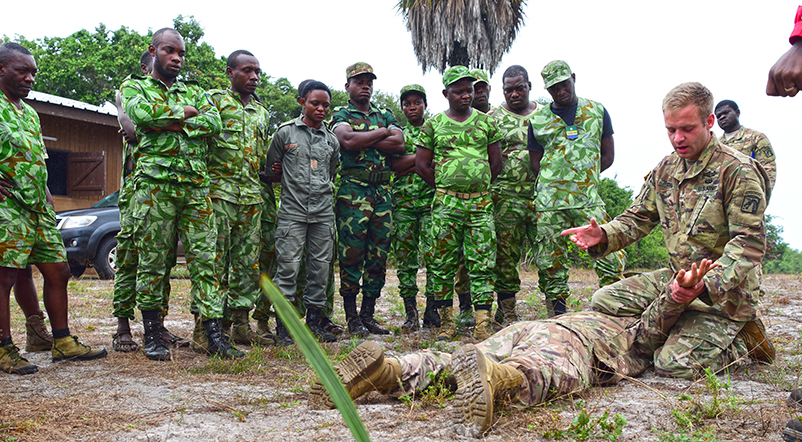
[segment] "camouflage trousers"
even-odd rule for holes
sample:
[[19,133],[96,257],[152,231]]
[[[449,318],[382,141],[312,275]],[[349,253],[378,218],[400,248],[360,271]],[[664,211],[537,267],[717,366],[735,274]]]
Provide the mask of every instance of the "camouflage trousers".
[[7,197],[4,201],[0,201],[0,252],[0,267],[24,269],[31,263],[46,263],[67,262],[66,251],[58,229],[55,214],[49,207],[47,213],[34,212],[19,203],[12,197]]
[[156,183],[141,180],[136,183],[131,207],[134,220],[134,242],[138,255],[137,284],[137,296],[138,308],[143,311],[159,310],[163,301],[163,284],[169,284],[167,273],[170,261],[170,249],[177,241],[179,234],[183,243],[192,286],[197,288],[193,292],[193,303],[198,306],[200,316],[204,319],[222,318],[223,304],[215,274],[215,217],[207,188],[188,185],[162,182]]
[[[507,327],[475,346],[492,362],[510,365],[521,373],[523,380],[519,398],[522,406],[533,406],[557,398],[584,391],[599,381],[598,371],[594,363],[594,341],[553,320],[520,322]],[[398,357],[401,368],[401,385],[389,394],[396,397],[425,390],[438,376],[450,370],[451,354],[434,351],[424,351]],[[645,367],[644,363],[622,369],[628,375],[638,375]],[[626,344],[627,340],[611,339],[607,345],[615,347],[618,342]],[[580,318],[581,321],[595,321],[591,318]],[[622,379],[620,374],[615,380]]]
[[675,274],[669,268],[640,274],[602,288],[593,295],[590,306],[595,311],[615,316],[628,316],[641,318],[632,326],[636,335],[635,348],[640,353],[653,356],[656,374],[689,379],[697,377],[708,367],[715,372],[724,368],[732,362],[747,354],[744,342],[735,338],[745,323],[732,320],[708,313],[705,305],[698,299],[689,304],[677,304],[670,296],[670,286]]
[[464,260],[468,276],[473,305],[491,305],[493,300],[493,274],[496,256],[495,234],[492,199],[488,196],[469,199],[462,199],[438,191],[433,201],[429,250],[427,250],[427,276],[432,282],[432,291],[439,306],[451,306],[453,297],[455,276],[460,262]]
[[[560,235],[563,230],[573,227],[579,227],[590,223],[591,217],[601,224],[610,220],[603,206],[586,207],[588,208],[558,210],[537,212],[537,217],[538,242],[536,262],[539,278],[538,282],[539,288],[546,298],[552,300],[567,298],[571,294],[568,286],[569,272],[567,252],[571,243],[569,237]],[[594,262],[593,266],[599,278],[599,285],[602,287],[623,279],[623,273],[626,263],[626,254],[622,249]]]
[[[136,285],[136,279],[138,264],[138,256],[134,242],[134,227],[136,223],[132,215],[133,211],[131,204],[133,188],[130,180],[126,180],[126,183],[120,191],[118,202],[121,228],[116,237],[117,243],[116,264],[117,268],[114,278],[113,307],[113,316],[117,318],[126,318],[133,319],[137,296]],[[176,264],[176,244],[169,247],[167,272],[162,285],[162,303],[160,308],[162,317],[167,316],[168,312],[170,289],[169,279],[171,270]]]
[[[425,248],[426,236],[431,220],[431,206],[419,207],[414,207],[414,203],[408,202],[404,204],[399,204],[394,208],[393,219],[393,238],[392,249],[394,254],[399,282],[399,290],[401,298],[415,298],[418,292],[417,279],[419,265],[420,251]],[[431,279],[427,277],[425,292],[425,297],[432,297]]]
[[378,298],[385,283],[386,263],[392,239],[393,209],[392,195],[385,187],[378,185],[365,186],[345,180],[338,190],[335,207],[339,245],[339,257],[341,281],[340,293],[343,297],[356,296],[360,289],[360,278],[362,291],[366,296]]
[[303,304],[307,307],[325,308],[326,298],[325,288],[328,280],[328,274],[331,262],[331,252],[334,240],[334,218],[328,221],[311,223],[279,219],[276,234],[277,271],[274,281],[278,287],[289,301],[295,305],[301,303],[296,301],[297,280],[302,260],[305,254],[306,270],[306,288],[303,295]]
[[537,224],[533,200],[515,196],[493,193],[494,207],[494,219],[496,231],[497,247],[496,265],[494,278],[495,282],[495,291],[500,294],[515,294],[520,291],[520,283],[519,266],[524,248],[527,243],[531,246],[537,245]]
[[216,243],[216,275],[226,311],[238,309],[252,309],[261,293],[259,286],[260,265],[259,260],[261,249],[260,239],[261,213],[259,204],[243,205],[213,197],[212,206],[214,210],[217,236]]

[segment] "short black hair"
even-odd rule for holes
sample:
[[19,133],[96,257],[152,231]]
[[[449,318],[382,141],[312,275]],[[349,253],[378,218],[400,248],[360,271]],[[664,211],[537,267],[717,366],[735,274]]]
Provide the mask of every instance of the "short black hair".
[[181,34],[176,30],[172,28],[161,28],[154,33],[151,41],[151,45],[156,46],[161,40],[163,35],[167,33],[173,33],[179,35],[181,38]]
[[424,103],[428,108],[428,104],[426,95],[420,92],[421,91],[412,90],[404,93],[399,99],[399,103],[403,103],[403,101],[406,96],[414,94],[419,96],[422,97]]
[[739,110],[738,106],[734,101],[730,100],[721,100],[715,107],[715,111],[718,111],[721,107],[728,106],[735,111]]
[[301,97],[305,99],[307,95],[311,92],[315,90],[322,90],[328,93],[328,94],[331,99],[331,93],[329,88],[323,83],[315,80],[311,80],[305,85],[304,85],[301,93]]
[[143,65],[150,66],[151,63],[153,59],[153,57],[148,50],[144,51],[144,52],[140,58],[140,65]]
[[241,55],[254,56],[252,53],[246,50],[236,50],[227,57],[226,64],[227,67],[234,69],[238,67],[237,60]]
[[32,55],[28,49],[21,45],[17,43],[11,42],[7,42],[0,45],[0,64],[5,65],[11,57],[15,54],[20,54],[30,56]]
[[297,98],[301,98],[303,97],[302,92],[306,85],[316,80],[313,79],[308,79],[303,81],[298,85],[297,94]]
[[513,65],[508,67],[503,74],[502,79],[502,83],[506,78],[510,78],[520,76],[524,77],[525,81],[529,82],[528,73],[526,69],[519,65]]

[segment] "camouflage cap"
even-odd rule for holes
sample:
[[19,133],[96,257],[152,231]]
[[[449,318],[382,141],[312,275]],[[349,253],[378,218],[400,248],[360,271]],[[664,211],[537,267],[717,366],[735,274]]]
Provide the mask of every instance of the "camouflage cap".
[[571,77],[572,72],[570,67],[565,61],[559,60],[555,60],[546,65],[541,72],[541,75],[544,81],[544,88],[548,89],[550,87]]
[[455,82],[464,78],[470,78],[473,80],[477,79],[472,72],[465,66],[458,65],[449,68],[445,71],[443,75],[442,80],[444,87],[447,87]]
[[362,62],[358,62],[346,68],[347,80],[355,76],[362,74],[369,74],[375,79],[377,78],[373,71],[373,68],[369,64]]
[[400,100],[403,100],[405,95],[409,93],[414,92],[419,94],[426,98],[426,94],[425,90],[421,85],[415,84],[411,84],[402,88],[400,92]]
[[489,77],[486,71],[485,71],[481,69],[475,69],[471,71],[471,72],[476,79],[474,82],[474,84],[481,82],[485,82],[489,85],[490,84]]

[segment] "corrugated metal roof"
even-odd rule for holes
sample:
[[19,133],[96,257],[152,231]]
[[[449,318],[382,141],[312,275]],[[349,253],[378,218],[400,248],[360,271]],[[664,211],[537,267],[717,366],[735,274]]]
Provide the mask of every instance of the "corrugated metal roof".
[[116,106],[109,102],[105,102],[103,106],[97,106],[71,99],[36,91],[30,91],[26,98],[31,100],[49,103],[61,106],[74,108],[108,115],[117,116],[117,111]]

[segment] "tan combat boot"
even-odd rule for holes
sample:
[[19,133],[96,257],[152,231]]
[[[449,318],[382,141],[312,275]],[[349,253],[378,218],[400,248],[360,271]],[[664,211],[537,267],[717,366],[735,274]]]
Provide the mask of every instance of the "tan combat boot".
[[504,327],[508,326],[514,323],[519,321],[516,308],[516,300],[515,296],[513,296],[502,300],[498,303],[503,315],[504,319],[502,325]]
[[[359,345],[341,362],[335,368],[351,397],[355,399],[368,392],[374,390],[384,393],[390,392],[394,387],[398,386],[401,373],[400,365],[396,359],[384,358],[383,350],[379,344],[369,341]],[[321,409],[332,409],[336,406],[322,383],[318,380],[312,387],[308,401],[310,407]]]
[[750,355],[755,360],[769,364],[774,362],[776,355],[776,351],[773,345],[767,336],[764,324],[759,317],[754,320],[746,323],[738,335],[744,342]]
[[270,336],[266,337],[258,334],[251,329],[249,321],[249,309],[234,309],[232,312],[232,317],[231,340],[239,344],[255,346],[266,346],[275,344],[275,340]]
[[10,344],[0,347],[0,370],[13,374],[17,374],[22,375],[34,373],[38,371],[38,367],[30,362],[19,354],[19,350],[12,342]]
[[482,341],[490,337],[494,332],[494,331],[491,327],[492,324],[490,318],[490,311],[482,309],[475,309],[475,323],[474,338],[478,340]]
[[452,356],[451,367],[457,382],[457,389],[454,405],[454,418],[455,430],[458,434],[475,437],[481,437],[490,428],[493,418],[493,405],[494,399],[501,399],[508,395],[514,400],[522,383],[522,376],[520,372],[509,365],[492,362],[473,344],[468,344],[458,349]]
[[437,336],[437,340],[444,341],[451,341],[456,335],[456,328],[453,316],[453,307],[448,306],[439,308],[440,320],[440,328]]
[[194,317],[194,326],[192,340],[191,344],[191,348],[194,352],[204,354],[209,354],[209,349],[208,340],[204,329],[203,328],[201,319],[199,314],[195,312]]
[[106,349],[94,350],[90,347],[79,342],[76,336],[72,335],[61,338],[55,339],[51,350],[52,362],[56,362],[64,360],[74,360],[78,361],[91,360],[105,357],[107,354]]
[[26,319],[26,329],[27,341],[25,350],[29,352],[38,352],[51,350],[53,346],[53,339],[50,332],[45,325],[43,313],[32,315]]

